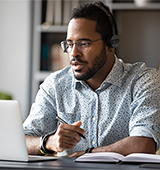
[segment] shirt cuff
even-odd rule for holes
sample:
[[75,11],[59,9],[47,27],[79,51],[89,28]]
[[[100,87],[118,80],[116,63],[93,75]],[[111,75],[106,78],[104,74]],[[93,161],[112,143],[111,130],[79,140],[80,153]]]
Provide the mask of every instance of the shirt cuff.
[[159,148],[159,139],[153,130],[145,127],[140,126],[142,127],[136,127],[131,131],[130,132],[130,136],[141,136],[146,137],[153,138],[156,143],[156,150],[160,149]]

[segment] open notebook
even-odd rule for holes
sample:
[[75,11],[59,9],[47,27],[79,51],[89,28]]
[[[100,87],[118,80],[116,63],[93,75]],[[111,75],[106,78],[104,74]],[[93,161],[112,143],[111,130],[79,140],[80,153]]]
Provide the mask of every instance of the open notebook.
[[0,100],[0,137],[1,135],[0,144],[0,160],[19,161],[29,162],[30,161],[36,161],[53,160],[58,159],[57,157],[41,156],[29,156],[28,154],[26,145],[25,136],[23,129],[21,112],[19,102],[14,100]]
[[97,153],[87,153],[79,157],[74,161],[79,162],[112,162],[117,163],[128,162],[137,163],[160,163],[160,155],[153,154],[141,153],[133,153],[126,156],[123,155],[118,153],[110,152],[101,152]]

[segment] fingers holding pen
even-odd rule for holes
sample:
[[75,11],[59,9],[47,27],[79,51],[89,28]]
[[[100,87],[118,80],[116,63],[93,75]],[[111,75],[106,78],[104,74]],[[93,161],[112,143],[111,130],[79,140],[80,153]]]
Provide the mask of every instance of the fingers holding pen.
[[77,141],[76,145],[79,141],[80,143],[81,138],[79,134],[85,134],[86,132],[78,126],[74,125],[62,124],[59,126],[57,133],[58,132],[60,136],[64,136],[64,137],[68,138],[69,142],[70,140],[72,141],[76,140]]
[[48,142],[47,140],[47,145],[50,150],[53,150],[57,152],[60,152],[66,149],[73,149],[74,146],[77,145],[78,141],[79,143],[81,139],[81,137],[87,140],[88,139],[84,136],[86,133],[86,131],[79,127],[83,124],[82,123],[81,121],[76,122],[72,124],[67,124],[67,122],[66,122],[57,115],[56,119],[63,123],[58,128],[55,134],[49,137]]
[[[83,122],[79,121],[74,123],[71,125],[76,126],[80,128],[77,129],[78,131],[76,132],[82,137],[87,140],[87,138],[82,134],[87,134],[85,133],[87,132],[82,129],[80,127],[82,124],[82,123]],[[61,118],[57,115],[56,118],[58,120],[64,124],[69,124],[66,122]],[[80,132],[78,132],[79,131],[80,129]]]
[[81,121],[77,122],[71,125],[67,124],[61,124],[58,128],[55,134],[49,138],[47,143],[50,144],[50,149],[56,151],[56,152],[60,152],[66,149],[73,149],[74,146],[77,145],[78,141],[79,143],[81,139],[81,136],[78,134],[80,133],[84,135],[85,135],[86,132],[82,129],[80,127],[82,123],[80,122]]

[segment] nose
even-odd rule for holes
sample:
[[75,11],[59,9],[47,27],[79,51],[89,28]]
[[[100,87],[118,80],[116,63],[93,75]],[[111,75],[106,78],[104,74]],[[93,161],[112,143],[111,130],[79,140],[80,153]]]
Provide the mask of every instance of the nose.
[[77,44],[73,44],[73,47],[70,53],[70,56],[73,57],[80,56],[81,54],[80,50],[78,49]]

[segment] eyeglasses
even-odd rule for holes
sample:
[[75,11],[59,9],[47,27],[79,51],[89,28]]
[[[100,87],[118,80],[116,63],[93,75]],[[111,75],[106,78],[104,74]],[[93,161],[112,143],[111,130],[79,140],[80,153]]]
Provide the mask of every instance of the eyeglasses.
[[102,38],[92,41],[89,41],[89,42],[86,40],[78,40],[77,42],[73,43],[71,42],[73,41],[62,41],[61,44],[62,49],[64,53],[70,53],[72,51],[73,47],[73,46],[75,43],[79,51],[81,51],[83,53],[87,52],[89,48],[89,45],[94,42],[101,40]]

